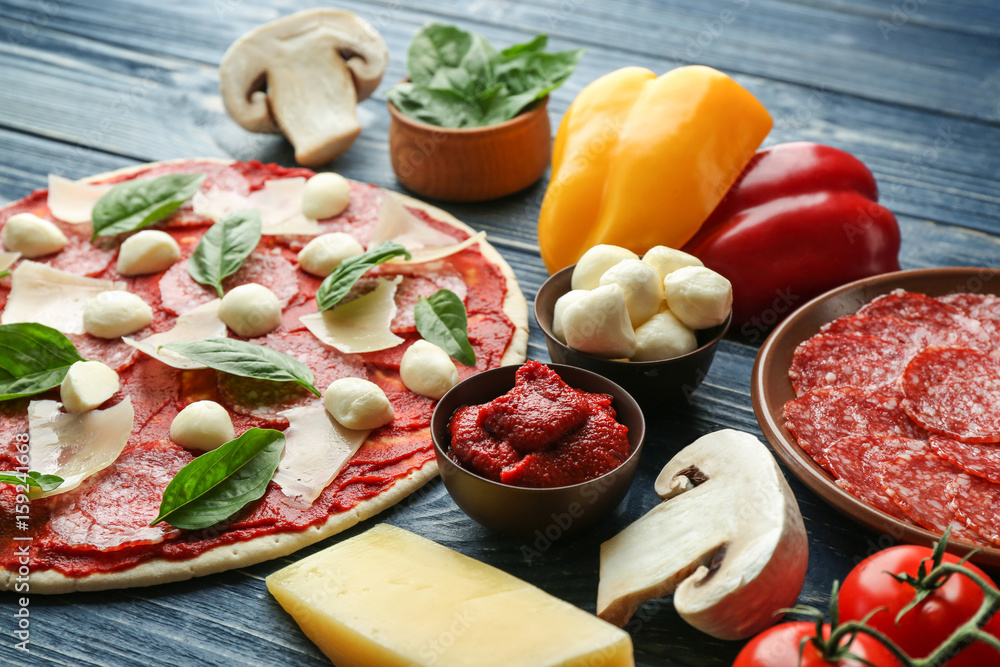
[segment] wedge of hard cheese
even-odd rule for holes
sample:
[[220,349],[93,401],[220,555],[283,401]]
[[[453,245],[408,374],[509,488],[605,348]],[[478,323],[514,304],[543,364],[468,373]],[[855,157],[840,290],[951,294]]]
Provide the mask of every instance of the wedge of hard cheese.
[[268,590],[337,667],[403,666],[498,667],[586,666],[617,667],[634,665],[631,639],[627,633],[504,572],[404,530],[383,523],[358,536],[324,550],[270,575],[266,581]]

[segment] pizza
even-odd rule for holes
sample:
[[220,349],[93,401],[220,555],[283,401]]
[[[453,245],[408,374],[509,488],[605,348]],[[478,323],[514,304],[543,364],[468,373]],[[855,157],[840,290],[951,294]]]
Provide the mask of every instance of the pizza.
[[[282,556],[351,527],[398,502],[438,474],[429,427],[434,400],[410,391],[400,378],[401,356],[420,336],[415,327],[414,304],[444,287],[462,298],[468,314],[468,338],[476,354],[474,367],[455,363],[461,379],[496,366],[524,361],[527,341],[527,306],[510,266],[470,228],[442,210],[372,185],[351,181],[349,206],[338,216],[317,221],[306,235],[295,224],[264,236],[236,272],[223,281],[225,291],[250,282],[267,286],[281,302],[281,323],[276,329],[249,342],[286,354],[309,366],[321,391],[338,378],[359,377],[376,383],[390,400],[395,415],[389,424],[372,430],[334,478],[310,504],[288,495],[272,478],[263,497],[218,524],[203,530],[181,530],[163,522],[150,527],[170,479],[199,454],[170,441],[170,424],[183,407],[195,401],[214,400],[229,412],[237,436],[255,427],[288,431],[294,408],[322,405],[321,399],[297,385],[243,377],[214,370],[176,368],[119,339],[97,338],[87,333],[66,333],[83,358],[100,360],[119,373],[120,389],[101,407],[106,410],[129,401],[134,414],[126,444],[112,464],[86,477],[78,487],[25,503],[14,484],[0,484],[0,590],[14,590],[27,559],[31,592],[54,593],[151,585],[219,572]],[[404,207],[410,219],[452,239],[459,250],[421,262],[380,264],[365,275],[392,278],[395,311],[388,329],[401,341],[388,349],[348,354],[321,341],[299,318],[317,312],[316,294],[322,280],[297,266],[297,255],[312,235],[343,231],[367,248],[385,210],[393,200]],[[180,246],[180,260],[153,275],[119,275],[116,262],[124,235],[91,238],[91,224],[67,223],[51,214],[48,191],[41,190],[0,209],[0,230],[14,214],[28,212],[55,223],[68,240],[63,249],[32,261],[79,277],[107,280],[141,297],[153,310],[152,322],[132,336],[136,340],[172,330],[186,314],[216,298],[215,290],[192,280],[186,262],[214,222],[189,201],[152,227],[168,233]],[[204,173],[199,193],[244,209],[261,200],[256,196],[312,176],[313,171],[261,164],[198,159],[147,164],[85,179],[88,184],[113,184],[177,173]],[[30,438],[29,407],[60,398],[58,388],[39,395],[0,402],[0,470],[15,470],[21,463],[17,452]],[[12,294],[10,276],[0,278],[0,308],[42,313],[59,309],[64,295],[50,285],[51,305],[43,297],[27,304]],[[302,199],[272,197],[266,206],[295,208]],[[396,230],[400,239],[409,238],[406,230]]]

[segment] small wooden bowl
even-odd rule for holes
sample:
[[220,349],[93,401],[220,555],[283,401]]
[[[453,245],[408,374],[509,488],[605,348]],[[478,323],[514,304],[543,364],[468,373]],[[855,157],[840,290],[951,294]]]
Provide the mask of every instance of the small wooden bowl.
[[391,102],[387,103],[391,118],[389,137],[391,163],[398,180],[408,189],[424,197],[454,202],[474,202],[498,198],[522,190],[538,180],[548,166],[551,156],[551,132],[545,97],[511,120],[495,125],[476,128],[444,128],[417,121],[401,113]]

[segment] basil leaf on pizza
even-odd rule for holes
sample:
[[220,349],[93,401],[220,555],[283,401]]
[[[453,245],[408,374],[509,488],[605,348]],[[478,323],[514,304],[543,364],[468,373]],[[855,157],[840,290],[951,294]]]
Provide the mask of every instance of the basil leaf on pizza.
[[11,275],[11,271],[9,269],[5,269],[5,270],[0,271],[0,278],[3,278]]
[[42,474],[36,471],[31,471],[24,473],[9,471],[0,471],[0,483],[11,484],[37,488],[46,493],[57,488],[64,482],[63,478],[56,475],[46,474]]
[[165,521],[175,527],[188,530],[198,530],[210,527],[230,517],[249,503],[262,497],[277,468],[285,443],[285,435],[280,431],[255,427],[216,449],[199,456],[183,467],[165,488],[158,516],[150,525]]
[[207,338],[198,340],[167,343],[159,347],[171,350],[194,361],[219,371],[250,378],[283,382],[296,382],[317,396],[321,396],[321,392],[313,385],[314,376],[309,367],[292,357],[260,345],[227,338]]
[[417,330],[424,339],[438,346],[465,366],[475,366],[475,352],[468,339],[468,330],[467,313],[463,302],[455,293],[447,289],[440,289],[428,298],[420,297],[414,308],[414,313]]
[[204,174],[193,173],[189,174],[171,174],[149,179],[137,179],[118,184],[98,200],[92,211],[93,240],[100,236],[109,236],[138,230],[162,219],[177,209],[197,192],[205,178]]
[[324,279],[317,292],[316,299],[318,310],[323,311],[335,307],[350,291],[353,286],[368,270],[393,258],[402,256],[409,260],[413,256],[401,245],[392,241],[385,241],[361,254],[343,261],[331,274]]
[[70,340],[57,330],[41,324],[30,322],[0,325],[0,401],[37,394],[60,385],[72,364],[84,360]]
[[222,281],[236,272],[257,246],[261,238],[262,218],[258,210],[244,210],[231,213],[212,225],[202,238],[187,264],[188,272],[196,282],[215,288],[220,298],[224,295]]

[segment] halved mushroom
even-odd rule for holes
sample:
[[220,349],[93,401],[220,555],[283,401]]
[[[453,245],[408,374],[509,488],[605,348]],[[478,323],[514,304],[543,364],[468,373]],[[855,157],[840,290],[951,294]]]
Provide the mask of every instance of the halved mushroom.
[[283,132],[295,149],[296,160],[303,165],[321,165],[333,159],[348,149],[361,131],[355,111],[356,104],[370,96],[378,86],[388,61],[388,52],[382,37],[369,23],[348,11],[321,8],[299,12],[256,28],[236,40],[226,52],[220,65],[220,91],[227,110],[236,122],[249,131],[261,133]]
[[680,616],[697,629],[718,638],[730,640],[748,637],[775,623],[781,617],[774,612],[795,605],[804,581],[808,562],[808,541],[799,508],[771,453],[752,435],[733,430],[724,430],[704,436],[682,450],[663,468],[654,485],[663,502],[602,546],[597,611],[603,619],[623,627],[644,601],[673,593],[673,602]]

